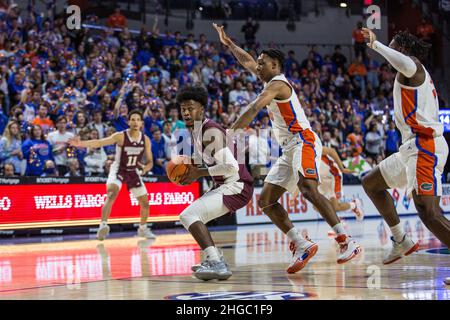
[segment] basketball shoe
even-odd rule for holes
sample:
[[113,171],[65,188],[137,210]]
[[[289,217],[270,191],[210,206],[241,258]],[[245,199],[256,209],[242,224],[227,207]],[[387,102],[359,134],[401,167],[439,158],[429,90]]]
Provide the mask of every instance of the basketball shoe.
[[143,237],[147,239],[155,239],[156,237],[156,235],[152,233],[152,232],[148,226],[143,227],[139,226],[138,229],[138,233],[136,234],[140,237]]
[[289,248],[292,253],[292,257],[291,262],[287,269],[287,273],[295,273],[303,269],[310,259],[316,254],[318,249],[318,245],[310,240],[309,238],[305,238],[301,243],[290,242],[290,246]]
[[419,246],[419,243],[415,243],[415,242],[411,240],[407,234],[405,234],[402,241],[400,242],[396,242],[392,236],[391,238],[393,245],[390,252],[388,254],[383,261],[383,264],[390,264],[400,259],[405,256],[407,256],[414,252],[418,250]]
[[[201,262],[200,264],[196,264],[192,266],[191,265],[191,270],[194,272],[198,270],[201,266],[207,264],[207,257],[203,251],[202,249],[201,254]],[[217,248],[218,252],[219,252],[220,260],[225,262],[222,251],[221,250]]]
[[102,241],[109,235],[110,231],[110,227],[105,223],[101,223],[97,232],[97,236],[96,234],[98,240]]
[[344,234],[339,234],[335,239],[340,247],[339,251],[340,251],[337,261],[338,264],[342,264],[349,261],[358,255],[362,250],[361,246],[354,240],[351,237]]
[[218,280],[226,280],[231,277],[232,273],[228,266],[222,258],[221,261],[209,261],[207,260],[202,263],[198,269],[194,272],[194,276],[198,279],[206,281],[217,279]]

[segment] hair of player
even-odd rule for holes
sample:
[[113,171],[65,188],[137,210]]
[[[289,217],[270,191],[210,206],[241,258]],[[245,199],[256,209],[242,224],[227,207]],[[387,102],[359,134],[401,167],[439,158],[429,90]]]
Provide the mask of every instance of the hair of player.
[[266,49],[261,51],[261,54],[264,54],[278,61],[280,65],[280,69],[282,70],[284,69],[285,55],[281,50],[275,49]]
[[408,52],[408,55],[413,56],[422,61],[427,58],[429,51],[432,45],[420,39],[407,31],[400,31],[394,36],[394,40],[397,44]]
[[128,115],[128,119],[131,119],[132,115],[136,114],[140,116],[141,120],[143,120],[143,113],[139,110],[137,109],[133,109],[135,110],[130,111]]
[[177,103],[180,104],[185,101],[191,100],[195,101],[199,103],[204,107],[207,105],[208,101],[208,93],[206,89],[202,86],[200,85],[184,85],[179,91],[176,98]]

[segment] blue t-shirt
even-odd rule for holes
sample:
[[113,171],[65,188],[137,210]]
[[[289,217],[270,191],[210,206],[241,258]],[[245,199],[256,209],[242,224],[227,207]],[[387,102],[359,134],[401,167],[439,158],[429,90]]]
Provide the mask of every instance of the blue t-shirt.
[[386,135],[387,136],[386,143],[386,151],[393,152],[397,152],[400,141],[400,137],[398,131],[394,129],[395,130],[387,130]]
[[190,56],[182,55],[180,58],[180,60],[186,72],[189,73],[191,72],[195,65],[197,65],[197,60],[194,56]]
[[154,165],[152,171],[154,174],[159,175],[164,175],[165,173],[164,167],[161,166],[156,164],[156,159],[162,159],[160,158],[166,159],[166,154],[165,141],[162,137],[161,140],[158,142],[152,139],[151,141],[152,145],[152,152],[154,161]]
[[144,132],[150,139],[152,136],[151,129],[154,125],[158,126],[158,127],[161,131],[161,133],[163,129],[162,126],[159,121],[152,119],[154,118],[149,117],[145,117],[144,120]]
[[125,130],[129,128],[126,117],[120,116],[118,118],[114,119],[113,123],[114,127],[115,128],[117,132]]
[[[32,139],[27,139],[22,145],[22,152],[24,157],[27,161],[26,174],[28,176],[41,176],[43,172],[43,168],[46,160],[50,160],[54,161],[51,144],[48,141]],[[34,155],[31,151],[32,147],[34,151]]]

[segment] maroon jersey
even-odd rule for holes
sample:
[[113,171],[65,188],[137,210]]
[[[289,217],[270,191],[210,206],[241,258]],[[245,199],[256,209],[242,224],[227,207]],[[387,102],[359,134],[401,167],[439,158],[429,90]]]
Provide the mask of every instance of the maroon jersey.
[[[243,188],[240,193],[231,195],[224,195],[224,204],[233,212],[247,204],[250,200],[253,194],[253,179],[246,167],[245,164],[239,164],[239,172],[228,176],[216,176],[212,177],[216,188],[228,183],[241,182],[243,183]],[[201,134],[193,132],[193,139],[197,149],[201,154],[203,162],[209,167],[217,165],[215,158],[203,153],[204,146],[202,142],[202,139],[206,130],[212,128],[216,128],[222,132],[226,137],[226,130],[220,125],[211,119],[207,119],[202,123]],[[237,147],[235,141],[230,141],[228,146],[232,151],[235,158],[239,163],[237,155]]]
[[123,131],[124,139],[122,146],[117,145],[116,150],[115,161],[111,167],[111,171],[115,170],[117,172],[117,176],[121,181],[126,183],[129,189],[139,187],[141,186],[141,180],[138,171],[138,163],[142,163],[142,159],[144,155],[145,147],[145,137],[142,131],[137,141],[131,140],[128,130]]

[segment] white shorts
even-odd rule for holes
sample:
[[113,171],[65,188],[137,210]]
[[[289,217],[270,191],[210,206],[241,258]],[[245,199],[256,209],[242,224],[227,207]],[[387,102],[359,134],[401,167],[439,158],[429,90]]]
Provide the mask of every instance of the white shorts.
[[224,184],[215,189],[208,191],[201,197],[184,209],[180,216],[180,220],[186,229],[189,229],[189,226],[197,221],[201,221],[205,224],[210,221],[220,217],[228,213],[236,210],[246,205],[250,200],[253,194],[253,185],[246,183],[237,181],[235,182]]
[[329,165],[322,161],[320,167],[319,171],[320,175],[320,184],[318,188],[319,192],[329,200],[332,198],[341,199],[343,195],[343,190],[342,186],[343,180],[339,170],[335,166],[333,172],[331,172]]
[[292,194],[296,194],[298,189],[299,173],[304,177],[308,179],[315,179],[320,182],[320,177],[318,171],[320,167],[322,152],[322,145],[318,136],[312,130],[304,130],[302,133],[302,142],[292,147],[287,150],[283,150],[283,154],[271,168],[264,182],[280,186],[287,190]]
[[442,173],[447,160],[449,150],[445,138],[441,136],[435,138],[418,136],[409,140],[402,145],[398,152],[383,160],[379,165],[380,171],[389,188],[407,188],[407,193],[409,196],[414,189],[418,195],[442,196]]
[[[140,178],[141,186],[136,188],[133,188],[129,190],[133,195],[136,198],[143,196],[148,194],[147,190],[141,177]],[[114,184],[118,186],[120,191],[122,185],[122,181],[117,177],[117,173],[114,171],[112,169],[108,176],[107,182],[106,183],[107,185],[112,184]]]

